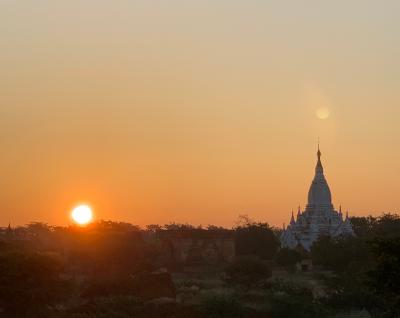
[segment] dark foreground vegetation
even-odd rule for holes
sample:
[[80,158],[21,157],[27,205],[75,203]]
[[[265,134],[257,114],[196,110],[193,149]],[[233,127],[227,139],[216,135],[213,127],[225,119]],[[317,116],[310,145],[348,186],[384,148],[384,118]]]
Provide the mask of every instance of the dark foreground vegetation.
[[[385,214],[379,217],[355,217],[351,219],[356,236],[336,238],[321,237],[313,246],[312,251],[279,249],[279,230],[243,217],[232,231],[218,227],[198,228],[187,225],[172,224],[161,227],[153,225],[143,229],[129,224],[101,221],[85,227],[53,227],[36,222],[25,227],[2,229],[0,245],[0,317],[70,317],[81,318],[104,317],[176,317],[195,318],[242,317],[301,318],[346,317],[361,318],[374,317],[391,318],[400,317],[400,216],[392,214]],[[230,257],[230,246],[234,247],[234,257]]]

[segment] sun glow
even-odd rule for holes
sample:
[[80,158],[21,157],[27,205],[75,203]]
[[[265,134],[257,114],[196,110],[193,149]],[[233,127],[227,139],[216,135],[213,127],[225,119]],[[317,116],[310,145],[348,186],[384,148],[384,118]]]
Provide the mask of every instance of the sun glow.
[[92,209],[89,205],[79,205],[72,210],[71,215],[71,216],[74,221],[75,222],[80,225],[85,225],[91,222],[93,218],[93,214]]

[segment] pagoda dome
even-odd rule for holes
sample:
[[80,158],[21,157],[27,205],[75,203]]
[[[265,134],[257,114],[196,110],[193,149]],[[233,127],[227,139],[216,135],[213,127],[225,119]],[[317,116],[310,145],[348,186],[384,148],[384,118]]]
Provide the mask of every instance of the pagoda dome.
[[325,178],[323,168],[321,161],[321,153],[318,146],[318,154],[317,152],[318,159],[317,164],[315,170],[315,175],[309,190],[308,197],[308,206],[332,206],[331,192],[328,184]]

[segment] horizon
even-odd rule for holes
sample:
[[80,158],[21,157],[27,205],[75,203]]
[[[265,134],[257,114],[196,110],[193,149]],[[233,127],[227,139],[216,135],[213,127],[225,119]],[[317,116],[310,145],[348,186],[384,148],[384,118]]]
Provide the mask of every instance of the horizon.
[[35,221],[64,226],[71,222],[70,213],[79,204],[87,203],[94,209],[94,220],[115,220],[139,225],[176,223],[231,227],[241,214],[279,228],[289,222],[292,209],[296,211],[299,205],[304,209],[316,162],[317,142],[319,137],[326,178],[330,186],[334,206],[353,216],[379,215],[384,212],[398,213],[400,205],[398,186],[400,171],[400,96],[398,92],[400,65],[398,59],[400,30],[399,1],[389,0],[384,5],[371,1],[351,0],[344,4],[307,1],[308,5],[297,3],[246,1],[199,2],[174,0],[156,3],[145,1],[109,3],[91,0],[83,3],[45,1],[18,3],[7,1],[0,4],[1,37],[0,64],[0,146],[3,150],[0,159],[0,224],[23,225]]

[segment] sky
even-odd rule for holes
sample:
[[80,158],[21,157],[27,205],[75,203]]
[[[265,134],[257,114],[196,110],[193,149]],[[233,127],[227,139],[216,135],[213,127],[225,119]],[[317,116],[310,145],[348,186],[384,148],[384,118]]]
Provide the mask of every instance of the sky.
[[292,209],[304,208],[316,161],[317,141],[320,137],[323,164],[335,206],[340,205],[352,215],[378,215],[382,212],[400,212],[400,61],[400,2],[360,0],[332,1],[189,0],[81,1],[29,0],[25,1],[3,0],[0,4],[0,204],[0,226],[25,224],[33,220],[62,225],[70,224],[70,210],[79,203],[88,203],[94,208],[96,219],[109,219],[142,225],[174,222],[232,227],[240,214],[278,226],[288,222]]

